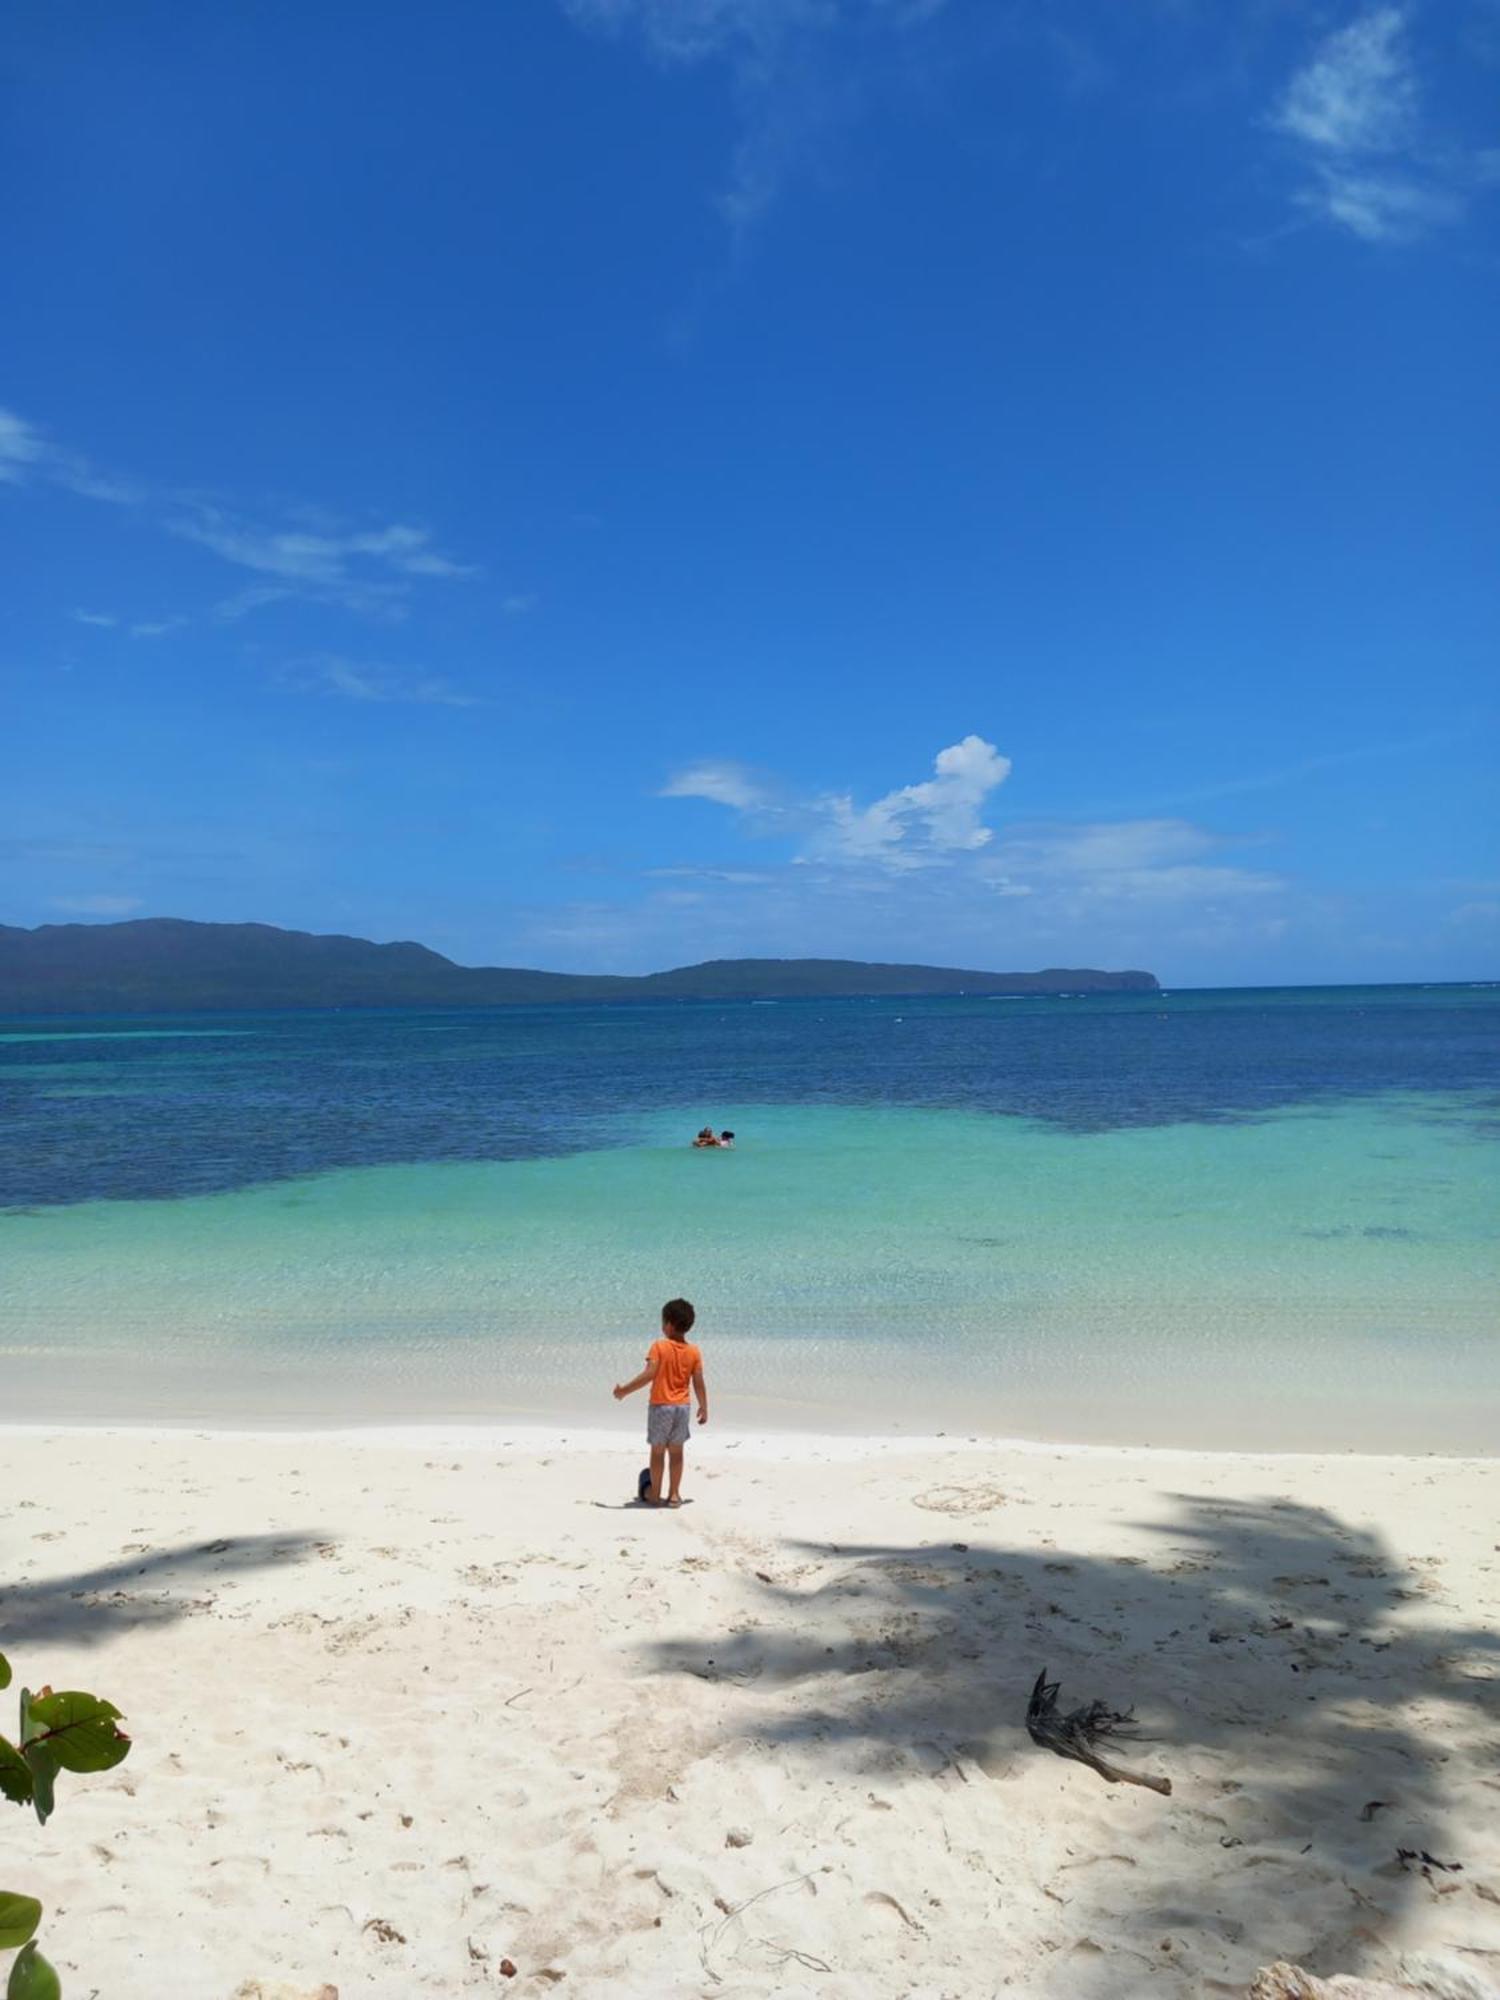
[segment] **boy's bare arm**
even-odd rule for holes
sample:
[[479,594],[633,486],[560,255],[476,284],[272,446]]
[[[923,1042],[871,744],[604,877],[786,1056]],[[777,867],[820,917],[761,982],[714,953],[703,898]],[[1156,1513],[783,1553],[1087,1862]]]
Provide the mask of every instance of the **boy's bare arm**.
[[701,1363],[693,1370],[692,1385],[698,1399],[698,1421],[700,1425],[706,1424],[708,1420],[708,1402],[705,1378]]
[[628,1383],[614,1385],[613,1394],[615,1399],[620,1400],[653,1381],[657,1372],[657,1362],[653,1359],[648,1359],[646,1366],[639,1374]]

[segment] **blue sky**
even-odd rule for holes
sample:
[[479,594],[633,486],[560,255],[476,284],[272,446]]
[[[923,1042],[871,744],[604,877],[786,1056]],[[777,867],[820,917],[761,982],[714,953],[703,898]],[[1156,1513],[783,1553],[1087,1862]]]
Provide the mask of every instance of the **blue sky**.
[[0,158],[7,189],[0,437],[5,782],[0,792],[0,920],[26,924],[160,913],[419,939],[464,961],[633,970],[741,953],[911,958],[1005,969],[1059,963],[1149,966],[1172,984],[1494,976],[1500,970],[1495,765],[1500,6],[1490,0],[1357,8],[1286,0],[556,0],[115,6],[24,0],[9,13]]

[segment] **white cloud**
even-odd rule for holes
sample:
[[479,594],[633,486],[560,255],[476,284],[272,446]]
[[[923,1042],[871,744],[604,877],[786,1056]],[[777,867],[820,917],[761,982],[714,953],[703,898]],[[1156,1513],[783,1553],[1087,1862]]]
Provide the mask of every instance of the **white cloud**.
[[805,17],[811,10],[806,0],[563,0],[564,10],[581,26],[613,32],[637,29],[655,53],[669,60],[693,62],[718,53],[741,39],[774,32],[790,18]]
[[47,457],[48,447],[40,432],[9,410],[0,407],[0,482],[19,484]]
[[760,835],[791,835],[801,841],[800,861],[907,871],[986,846],[993,836],[980,817],[987,798],[1004,782],[1012,767],[993,745],[973,734],[937,753],[930,778],[894,790],[863,806],[848,792],[798,797],[764,780],[739,763],[725,760],[703,761],[673,775],[658,795],[670,798],[702,798],[728,807],[743,816],[749,830]]
[[[312,528],[296,520],[260,522],[184,496],[150,490],[94,468],[80,456],[51,442],[38,427],[0,408],[0,482],[16,485],[41,482],[99,502],[147,507],[161,526],[237,565],[278,581],[245,589],[215,608],[226,619],[288,596],[300,596],[365,612],[400,612],[415,580],[467,578],[478,572],[437,547],[429,530],[400,522],[370,527],[318,519]],[[134,637],[155,637],[186,620],[142,621],[131,628]],[[83,623],[104,623],[106,614],[78,614]]]
[[1284,887],[1280,876],[1214,860],[1228,843],[1205,829],[1180,819],[1150,819],[1022,829],[1003,839],[993,858],[994,880],[1001,892],[1049,895],[1055,902],[1072,905],[1091,902],[1207,903],[1263,897]]
[[302,528],[266,526],[235,519],[219,509],[205,507],[171,522],[172,532],[208,548],[231,563],[283,579],[295,586],[348,603],[358,609],[370,608],[402,595],[401,579],[416,577],[466,578],[475,572],[433,547],[428,531],[398,524],[376,529],[313,533]]
[[68,489],[84,497],[117,504],[134,504],[143,497],[137,488],[97,471],[84,459],[53,444],[41,430],[7,409],[0,408],[0,483],[23,484],[33,479]]
[[324,654],[294,664],[280,676],[284,684],[300,692],[329,694],[364,703],[429,705],[459,708],[486,706],[484,699],[453,687],[446,679],[417,670],[354,662],[340,655]]
[[1291,79],[1273,119],[1280,129],[1308,144],[1340,153],[1394,151],[1410,140],[1416,123],[1417,91],[1405,45],[1405,21],[1402,9],[1383,5],[1326,38],[1310,62]]
[[50,474],[52,482],[82,497],[109,504],[132,506],[141,504],[147,497],[142,488],[126,480],[98,472],[81,459],[59,452],[52,460]]
[[817,165],[833,134],[859,115],[870,78],[870,51],[881,38],[913,31],[942,12],[947,0],[560,0],[565,12],[584,30],[636,35],[650,54],[667,65],[689,66],[719,60],[730,70],[739,122],[727,183],[717,202],[735,237],[743,238],[795,176]]
[[1147,963],[1162,932],[1169,932],[1207,951],[1277,935],[1288,885],[1279,875],[1231,859],[1232,840],[1188,820],[1163,816],[1069,824],[1028,824],[998,830],[987,823],[987,811],[1012,766],[991,742],[973,733],[938,753],[931,776],[861,804],[848,792],[796,795],[732,762],[701,763],[675,776],[663,796],[706,798],[730,809],[751,838],[776,837],[794,843],[789,865],[771,873],[715,866],[651,871],[724,883],[728,890],[714,921],[752,936],[784,925],[816,943],[825,923],[829,940],[884,934],[950,940],[940,948],[949,963],[1003,965],[1071,951],[1090,963]]
[[1367,242],[1410,241],[1432,229],[1459,221],[1464,205],[1455,194],[1440,188],[1422,185],[1405,175],[1393,172],[1357,172],[1323,167],[1312,187],[1303,190],[1296,198],[1300,207],[1339,224]]
[[765,810],[772,805],[772,796],[743,766],[730,762],[705,761],[694,765],[676,774],[661,788],[659,796],[667,798],[701,798],[745,812]]
[[1285,89],[1269,121],[1296,149],[1306,180],[1293,199],[1304,213],[1343,229],[1367,243],[1406,243],[1463,218],[1467,188],[1484,184],[1486,155],[1435,146],[1424,132],[1419,83],[1410,52],[1407,12],[1398,6],[1380,5],[1325,38]]
[[174,616],[157,619],[128,622],[116,614],[95,612],[83,609],[75,609],[69,614],[74,621],[88,627],[103,629],[125,628],[131,638],[156,638],[177,630],[190,623],[186,617]]
[[1012,765],[992,745],[973,733],[936,755],[933,778],[897,789],[861,809],[849,795],[836,795],[821,802],[827,823],[810,844],[806,858],[873,862],[887,867],[912,868],[927,865],[939,857],[987,846],[994,836],[980,817],[986,799],[1007,779]]
[[287,585],[256,584],[247,586],[214,604],[211,615],[228,623],[237,620],[256,610],[293,598],[298,593]]
[[123,918],[142,907],[142,899],[137,897],[105,894],[54,898],[52,907],[72,914]]
[[1176,818],[1154,818],[1023,829],[1007,839],[1004,852],[1012,864],[1020,862],[1035,870],[1090,874],[1147,869],[1196,861],[1218,844],[1212,835],[1192,823]]

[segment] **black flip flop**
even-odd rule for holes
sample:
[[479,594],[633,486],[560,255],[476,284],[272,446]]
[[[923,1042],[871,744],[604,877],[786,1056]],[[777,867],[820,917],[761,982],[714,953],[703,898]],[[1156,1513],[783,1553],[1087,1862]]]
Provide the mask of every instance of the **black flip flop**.
[[637,1488],[637,1497],[638,1501],[644,1502],[648,1499],[651,1485],[651,1471],[649,1466],[642,1469],[638,1477]]

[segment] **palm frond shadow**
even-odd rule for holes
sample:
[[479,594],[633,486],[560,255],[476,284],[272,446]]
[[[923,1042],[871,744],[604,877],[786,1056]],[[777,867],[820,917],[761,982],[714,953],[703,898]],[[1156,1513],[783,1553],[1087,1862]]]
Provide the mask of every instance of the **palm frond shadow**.
[[329,1544],[310,1533],[253,1534],[150,1551],[72,1574],[0,1584],[0,1640],[12,1655],[32,1646],[55,1642],[88,1647],[98,1645],[134,1627],[170,1625],[201,1606],[219,1582],[245,1571],[290,1561],[300,1561]]
[[[732,1682],[742,1689],[740,1735],[867,1773],[926,1775],[955,1764],[1006,1786],[1049,1756],[1026,1736],[1027,1703],[1040,1670],[1062,1685],[1064,1707],[1094,1699],[1137,1714],[1142,1741],[1122,1749],[1118,1762],[1172,1779],[1174,1799],[1144,1798],[1137,1812],[1156,1816],[1170,1871],[1139,1915],[1142,1935],[1166,1923],[1204,1925],[1211,1907],[1217,1936],[1278,1940],[1275,1886],[1317,1846],[1331,1885],[1326,1930],[1315,1943],[1334,1970],[1359,1971],[1399,1929],[1403,1907],[1433,1884],[1396,1861],[1396,1845],[1446,1854],[1447,1753],[1424,1732],[1423,1714],[1457,1706],[1478,1758],[1500,1761],[1500,1634],[1431,1620],[1441,1603],[1434,1570],[1406,1568],[1377,1534],[1313,1506],[1175,1495],[1170,1519],[1144,1527],[1161,1545],[1152,1555],[1113,1560],[1082,1552],[971,1545],[783,1545],[748,1592],[741,1629],[647,1647],[650,1668]],[[1092,1770],[1063,1765],[1071,1786],[1107,1790]],[[1101,1802],[1069,1789],[1085,1810]]]

